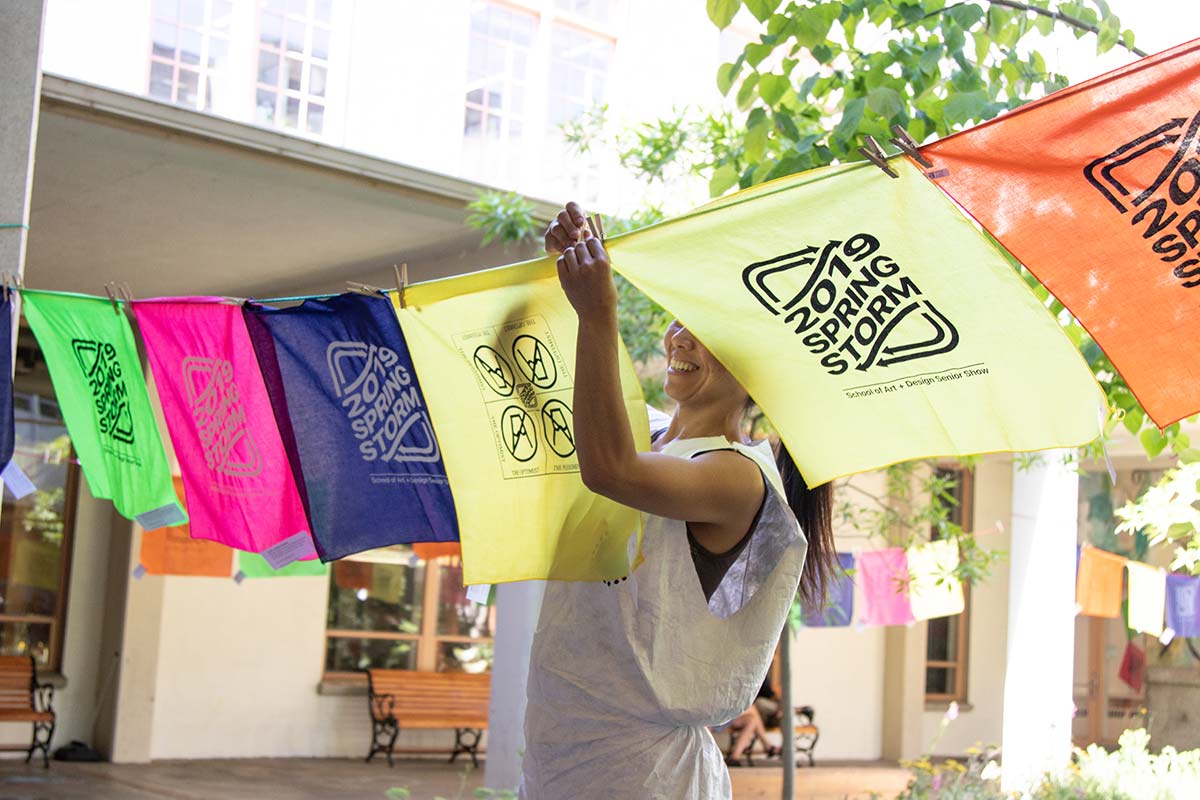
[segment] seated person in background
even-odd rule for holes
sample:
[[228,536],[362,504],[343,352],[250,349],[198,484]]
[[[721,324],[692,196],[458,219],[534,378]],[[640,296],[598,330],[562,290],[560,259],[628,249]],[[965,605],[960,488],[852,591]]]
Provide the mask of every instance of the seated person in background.
[[779,702],[771,684],[769,673],[758,693],[753,705],[733,720],[728,727],[733,738],[731,748],[725,759],[728,766],[740,765],[742,757],[751,746],[756,736],[762,740],[767,749],[767,757],[775,756],[777,749],[767,743],[765,735],[768,727],[779,727]]

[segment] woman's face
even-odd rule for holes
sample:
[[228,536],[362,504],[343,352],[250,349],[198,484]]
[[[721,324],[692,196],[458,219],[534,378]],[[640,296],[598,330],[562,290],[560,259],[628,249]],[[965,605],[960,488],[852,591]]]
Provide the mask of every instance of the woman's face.
[[692,402],[745,403],[746,392],[705,346],[688,331],[679,321],[675,320],[670,324],[664,338],[664,351],[667,357],[668,365],[664,388],[667,395],[677,403]]

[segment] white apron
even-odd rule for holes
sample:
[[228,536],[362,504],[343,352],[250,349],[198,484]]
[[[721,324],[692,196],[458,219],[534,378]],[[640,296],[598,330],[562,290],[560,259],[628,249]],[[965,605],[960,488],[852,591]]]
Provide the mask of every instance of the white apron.
[[671,441],[661,452],[684,458],[715,449],[734,449],[757,462],[767,479],[766,498],[750,539],[707,603],[693,562],[684,522],[643,514],[645,562],[628,578],[615,582],[548,582],[531,654],[521,797],[531,800],[586,800],[593,798],[688,800],[731,797],[730,778],[721,752],[706,727],[723,725],[749,708],[762,684],[799,583],[808,544],[783,496],[781,483],[768,443],[747,446],[717,437]]

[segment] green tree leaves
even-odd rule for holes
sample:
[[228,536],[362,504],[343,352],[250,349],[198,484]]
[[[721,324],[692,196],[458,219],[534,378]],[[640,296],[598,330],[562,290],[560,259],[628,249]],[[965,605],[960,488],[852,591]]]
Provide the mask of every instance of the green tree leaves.
[[720,29],[724,29],[730,24],[740,8],[742,4],[739,0],[707,0],[707,13],[712,22]]

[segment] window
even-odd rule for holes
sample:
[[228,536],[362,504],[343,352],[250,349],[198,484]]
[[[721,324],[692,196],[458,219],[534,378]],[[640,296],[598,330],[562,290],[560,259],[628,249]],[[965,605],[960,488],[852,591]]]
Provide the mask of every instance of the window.
[[232,0],[154,0],[153,7],[149,85],[148,92],[151,97],[195,109],[212,111],[214,86],[222,88],[228,61]]
[[[966,701],[967,656],[969,633],[970,587],[964,585],[965,604],[963,612],[957,616],[936,618],[928,620],[925,700],[935,702]],[[939,467],[936,471],[938,477],[953,480],[954,484],[951,494],[957,502],[950,512],[949,521],[961,527],[969,527],[972,517],[973,475],[970,470],[954,467]],[[938,533],[933,531],[930,538],[937,538]]]
[[428,561],[417,559],[408,546],[397,546],[362,554],[363,560],[340,560],[333,564],[327,618],[326,675],[337,677],[370,667],[445,672],[485,672],[491,668],[495,608],[468,602],[462,582],[461,560],[456,557],[442,557]]
[[604,102],[605,84],[614,45],[612,39],[559,22],[554,25],[551,38],[551,57],[548,96],[548,123],[553,129]]
[[467,139],[501,141],[515,140],[521,138],[525,111],[525,95],[529,56],[533,43],[537,19],[534,15],[491,3],[479,3],[472,9],[468,55],[468,80],[465,106],[464,135]]
[[331,36],[332,0],[261,0],[255,101],[257,123],[317,135],[324,133]]
[[29,475],[38,490],[18,501],[5,491],[0,516],[0,655],[33,655],[40,668],[50,671],[60,670],[78,468],[44,362],[28,331],[20,331],[17,372],[14,383],[15,449],[13,460]]
[[555,6],[557,10],[570,13],[603,24],[607,24],[612,20],[614,1],[610,0],[555,0]]

